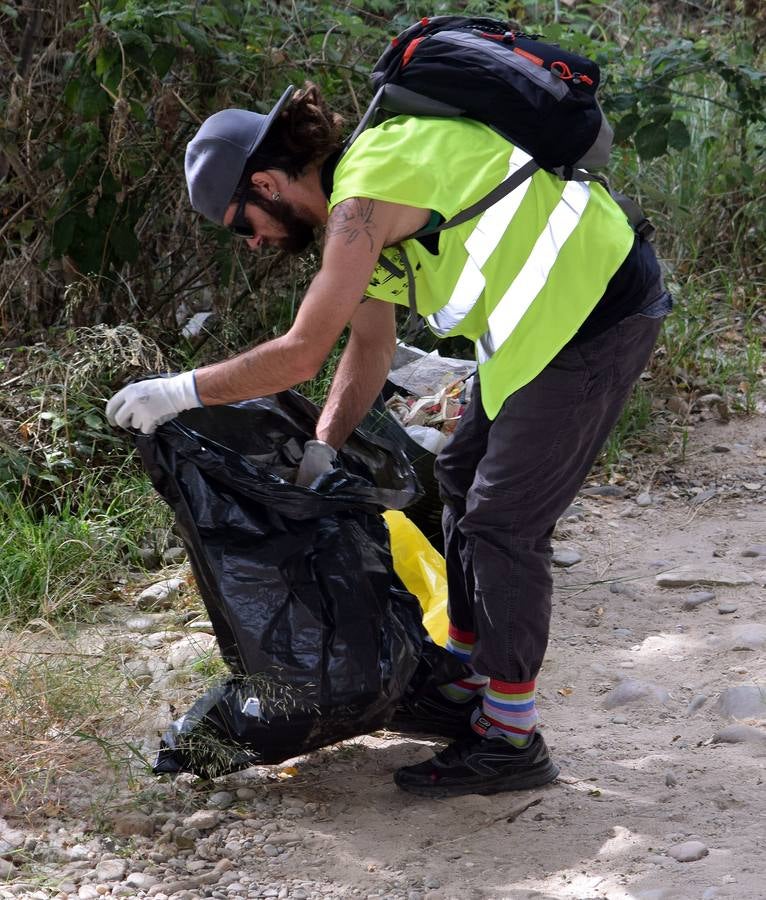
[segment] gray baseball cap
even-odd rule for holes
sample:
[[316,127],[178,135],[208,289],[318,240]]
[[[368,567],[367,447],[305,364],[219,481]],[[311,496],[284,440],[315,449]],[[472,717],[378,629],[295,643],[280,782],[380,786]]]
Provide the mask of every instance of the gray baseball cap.
[[190,200],[193,209],[217,224],[223,224],[224,217],[244,170],[247,160],[264,139],[270,127],[292,96],[296,88],[291,85],[284,92],[280,99],[267,116],[242,109],[224,109],[205,120],[195,136],[187,145],[185,157],[185,171]]

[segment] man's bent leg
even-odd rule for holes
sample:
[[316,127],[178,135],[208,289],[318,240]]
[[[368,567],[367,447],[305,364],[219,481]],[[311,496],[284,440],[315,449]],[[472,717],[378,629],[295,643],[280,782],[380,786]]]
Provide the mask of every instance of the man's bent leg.
[[531,787],[552,780],[557,774],[541,736],[535,732],[534,681],[546,650],[551,607],[550,538],[557,520],[574,498],[651,353],[662,320],[633,315],[590,342],[568,345],[535,380],[511,397],[491,425],[485,454],[466,498],[464,514],[457,523],[466,548],[470,548],[475,592],[476,642],[472,658],[475,669],[491,678],[482,716],[474,716],[475,735],[454,744],[428,762],[398,770],[395,782],[412,793],[435,794],[485,793]]

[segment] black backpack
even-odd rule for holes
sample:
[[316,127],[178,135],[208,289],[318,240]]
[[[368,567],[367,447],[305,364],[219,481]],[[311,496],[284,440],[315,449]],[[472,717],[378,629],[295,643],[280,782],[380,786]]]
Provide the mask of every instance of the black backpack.
[[[346,150],[361,132],[390,116],[400,114],[445,117],[464,116],[485,123],[532,156],[532,160],[474,204],[446,222],[418,232],[411,237],[420,237],[461,224],[484,211],[532,175],[537,168],[543,168],[567,180],[596,180],[609,189],[606,178],[583,169],[607,164],[614,135],[595,96],[601,76],[597,63],[531,36],[512,31],[506,23],[494,19],[457,16],[426,17],[396,36],[372,69],[375,96],[348,142]],[[637,205],[622,195],[611,192],[638,233],[649,240],[654,230]]]

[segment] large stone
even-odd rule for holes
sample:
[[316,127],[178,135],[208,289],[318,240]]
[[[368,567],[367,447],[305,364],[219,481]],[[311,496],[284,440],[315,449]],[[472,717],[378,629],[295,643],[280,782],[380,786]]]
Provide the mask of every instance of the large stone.
[[739,685],[727,689],[719,695],[715,708],[718,713],[723,716],[736,719],[745,719],[766,717],[766,689],[756,685]]
[[190,665],[216,646],[216,640],[214,636],[204,633],[199,633],[186,637],[174,643],[167,654],[167,661],[169,669],[179,669]]
[[688,862],[700,860],[709,854],[709,850],[706,845],[699,841],[690,840],[674,846],[668,850],[668,855],[680,862]]
[[744,623],[732,626],[726,642],[731,650],[748,650],[752,651],[759,650],[766,645],[766,625],[757,623]]
[[154,611],[172,608],[177,601],[181,592],[186,585],[182,578],[171,578],[155,583],[140,593],[136,602],[139,609],[145,611]]
[[691,564],[681,566],[671,571],[659,573],[656,577],[656,583],[662,587],[686,587],[694,585],[707,585],[738,586],[752,584],[754,579],[748,574],[732,567],[723,565],[698,565]]
[[609,693],[602,703],[606,709],[611,709],[619,706],[633,704],[653,705],[655,704],[666,705],[670,699],[670,694],[665,688],[653,683],[628,678],[620,681]]
[[766,744],[766,732],[752,726],[740,724],[735,724],[724,727],[714,734],[712,739],[713,743],[743,743]]

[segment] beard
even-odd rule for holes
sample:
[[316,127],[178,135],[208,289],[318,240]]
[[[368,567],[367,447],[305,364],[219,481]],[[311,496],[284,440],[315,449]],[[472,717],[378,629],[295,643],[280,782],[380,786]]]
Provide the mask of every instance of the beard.
[[274,200],[253,191],[247,199],[259,207],[285,229],[286,237],[268,243],[290,254],[299,254],[306,250],[315,237],[314,225],[304,211],[295,208],[282,199]]

